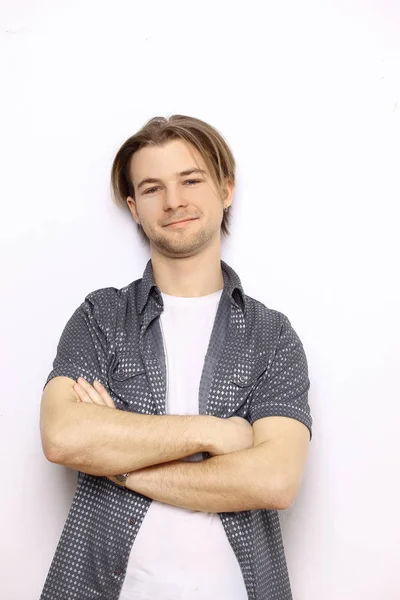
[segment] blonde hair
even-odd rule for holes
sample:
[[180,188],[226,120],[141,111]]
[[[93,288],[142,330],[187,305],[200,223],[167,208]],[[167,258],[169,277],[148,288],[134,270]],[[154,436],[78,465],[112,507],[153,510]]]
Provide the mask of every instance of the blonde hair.
[[[235,160],[233,154],[224,138],[214,127],[199,119],[183,115],[173,115],[168,118],[162,117],[155,117],[151,119],[135,134],[127,139],[118,151],[113,162],[111,172],[111,191],[114,202],[121,207],[127,207],[126,201],[128,196],[135,198],[134,187],[129,172],[129,164],[134,153],[146,146],[153,146],[162,145],[171,140],[182,139],[193,145],[201,155],[204,160],[221,197],[223,192],[223,186],[228,179],[235,184]],[[230,210],[224,210],[221,226],[221,233],[226,236],[230,234],[228,227],[230,219]],[[138,231],[144,241],[149,241],[142,228],[138,224]]]

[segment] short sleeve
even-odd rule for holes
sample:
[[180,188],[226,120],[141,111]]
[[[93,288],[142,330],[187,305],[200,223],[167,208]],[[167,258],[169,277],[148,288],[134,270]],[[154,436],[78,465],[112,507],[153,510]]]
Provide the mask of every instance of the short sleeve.
[[310,441],[312,437],[312,419],[308,402],[308,393],[310,386],[307,358],[302,343],[287,317],[283,315],[282,323],[274,354],[271,360],[270,365],[265,374],[260,379],[253,393],[249,409],[249,420],[251,424],[261,418],[269,416],[287,416],[298,420],[306,425],[310,433]]
[[57,376],[68,376],[76,381],[80,376],[84,378],[92,385],[95,378],[103,384],[107,385],[107,352],[108,342],[106,333],[107,328],[102,315],[110,313],[109,294],[105,294],[103,289],[96,292],[91,292],[74,312],[66,324],[61,334],[53,364],[44,386],[53,378]]

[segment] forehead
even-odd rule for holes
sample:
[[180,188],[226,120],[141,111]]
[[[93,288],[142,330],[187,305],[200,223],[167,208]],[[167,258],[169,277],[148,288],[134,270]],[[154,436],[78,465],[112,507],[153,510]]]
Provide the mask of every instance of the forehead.
[[135,153],[130,160],[129,170],[132,181],[136,182],[145,177],[172,177],[178,172],[194,168],[200,168],[208,171],[205,161],[198,150],[191,144],[183,140],[172,140],[160,146],[146,146]]

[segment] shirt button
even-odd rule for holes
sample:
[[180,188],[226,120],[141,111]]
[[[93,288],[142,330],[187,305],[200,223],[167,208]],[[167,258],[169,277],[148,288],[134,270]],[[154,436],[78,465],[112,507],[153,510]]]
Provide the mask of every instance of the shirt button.
[[123,376],[125,373],[126,372],[122,369],[120,369],[117,371],[118,375]]
[[135,524],[136,522],[136,518],[134,517],[130,517],[129,522],[131,525]]
[[121,574],[121,569],[117,568],[114,570],[114,574],[118,576]]

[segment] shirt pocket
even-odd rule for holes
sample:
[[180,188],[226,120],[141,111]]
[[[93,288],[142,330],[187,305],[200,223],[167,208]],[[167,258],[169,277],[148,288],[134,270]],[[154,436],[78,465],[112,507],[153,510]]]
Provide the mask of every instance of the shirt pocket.
[[117,407],[125,410],[149,414],[155,412],[152,408],[151,394],[147,378],[146,370],[140,354],[136,351],[123,351],[114,354],[108,371],[108,384]]
[[238,360],[229,376],[228,399],[227,406],[230,412],[226,414],[227,417],[234,416],[239,416],[246,418],[248,414],[253,392],[260,378],[265,372],[268,366],[265,356],[261,356],[257,358],[242,358]]

